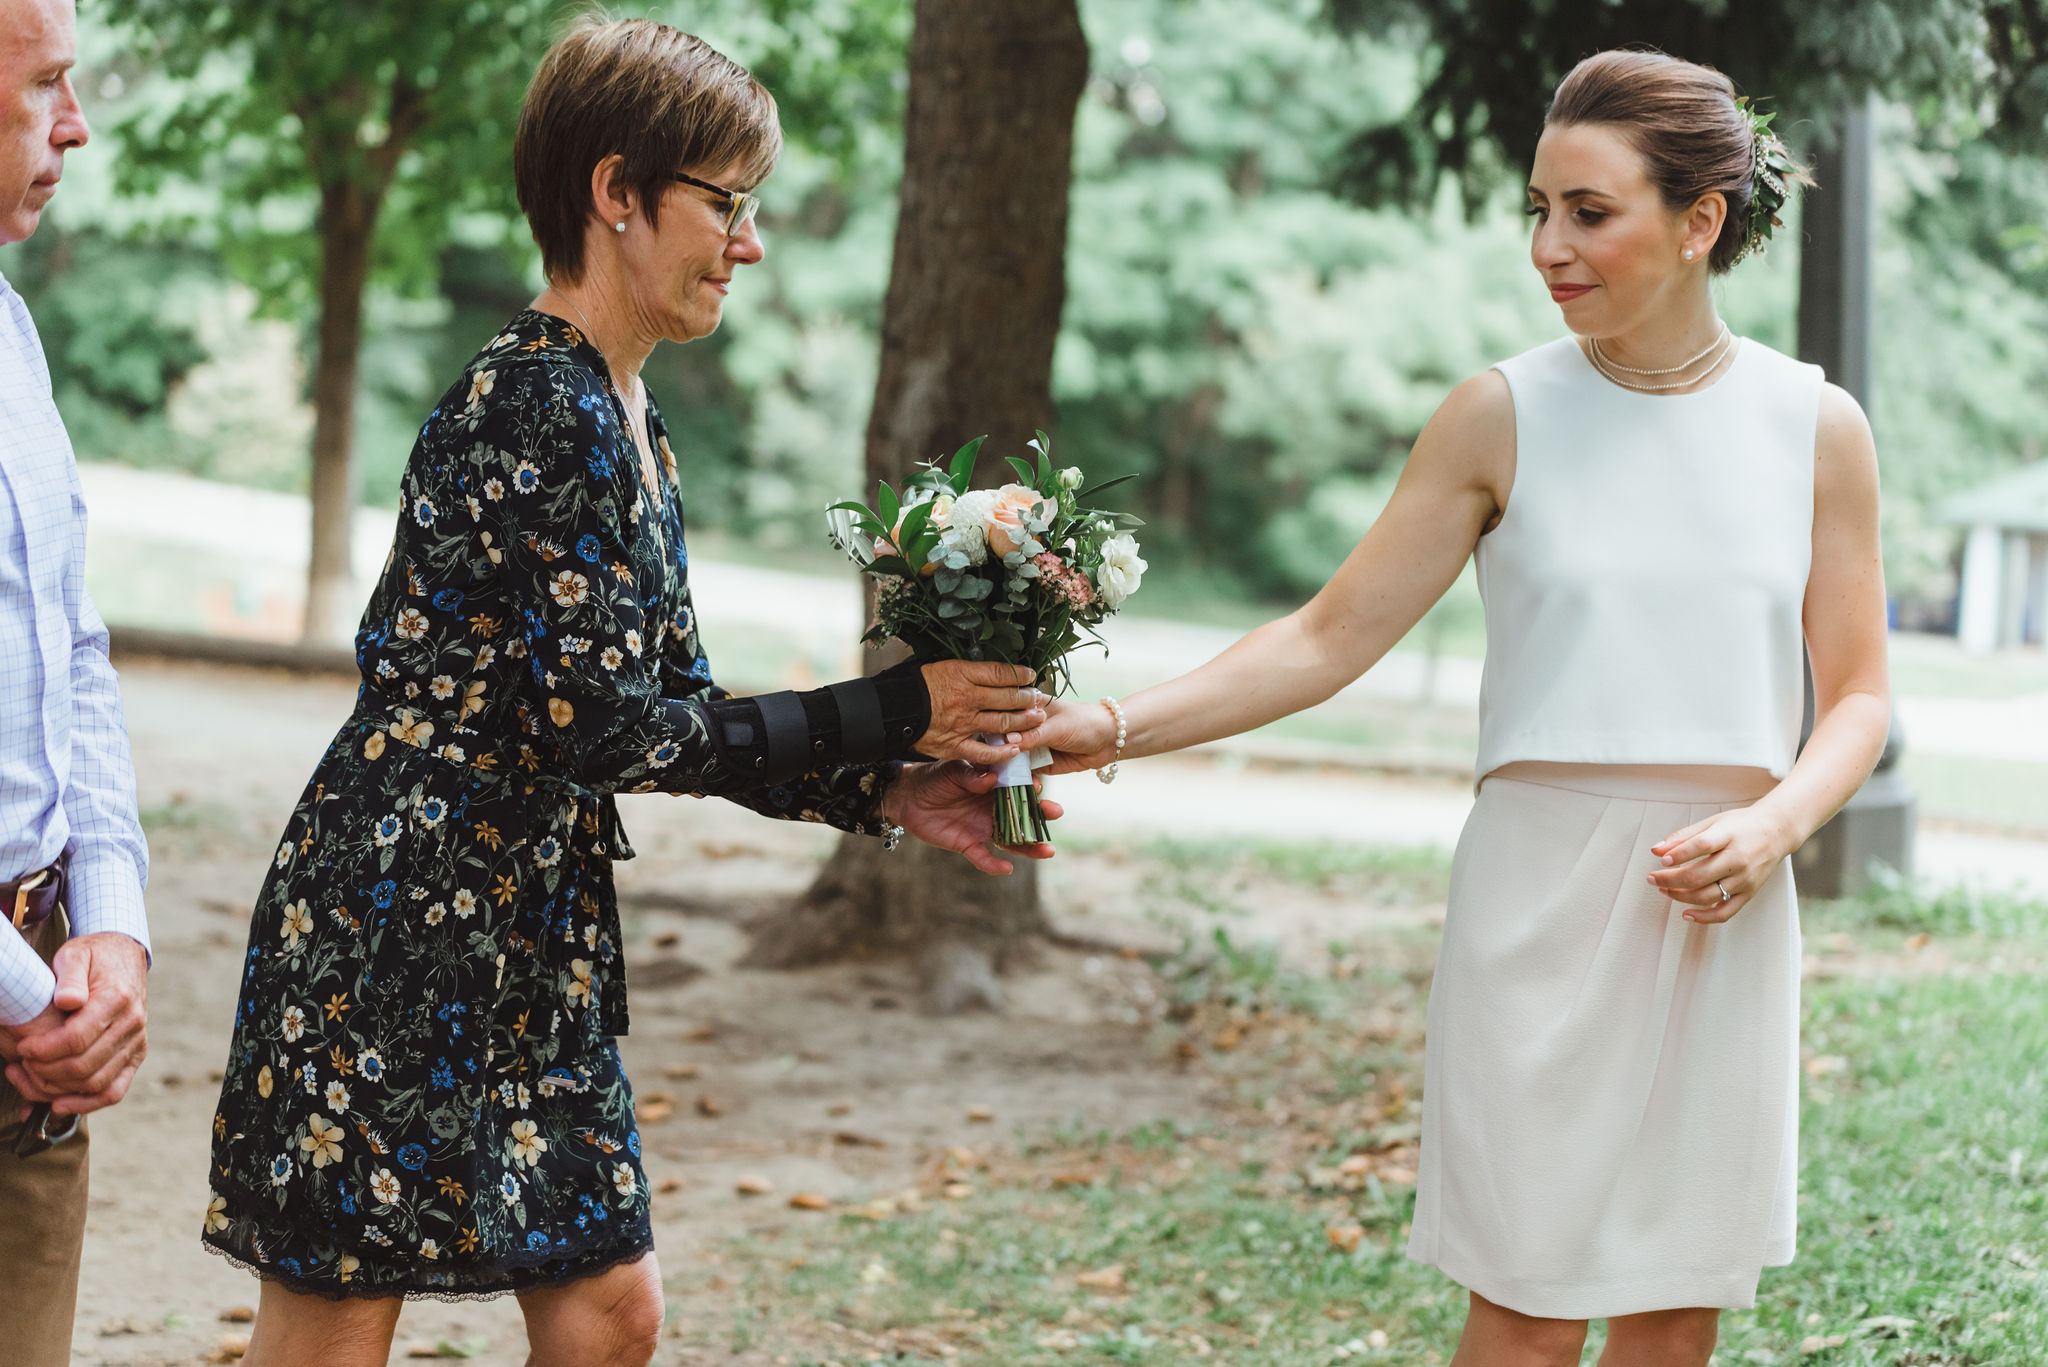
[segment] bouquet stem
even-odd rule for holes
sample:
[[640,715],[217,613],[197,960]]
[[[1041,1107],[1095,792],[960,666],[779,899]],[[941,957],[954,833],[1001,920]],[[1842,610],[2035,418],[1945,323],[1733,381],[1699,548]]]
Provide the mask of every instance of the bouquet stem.
[[1032,755],[1020,754],[1005,762],[999,770],[998,785],[993,795],[994,813],[994,843],[1004,845],[1049,843],[1050,833],[1032,777]]

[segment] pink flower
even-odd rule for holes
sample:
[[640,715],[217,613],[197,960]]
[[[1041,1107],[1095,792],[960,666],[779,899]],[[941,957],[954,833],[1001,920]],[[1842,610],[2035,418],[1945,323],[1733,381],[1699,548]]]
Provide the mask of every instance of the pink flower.
[[1032,562],[1041,572],[1040,578],[1047,591],[1062,599],[1073,610],[1083,610],[1094,604],[1095,594],[1087,576],[1067,565],[1051,552],[1045,552],[1033,557]]

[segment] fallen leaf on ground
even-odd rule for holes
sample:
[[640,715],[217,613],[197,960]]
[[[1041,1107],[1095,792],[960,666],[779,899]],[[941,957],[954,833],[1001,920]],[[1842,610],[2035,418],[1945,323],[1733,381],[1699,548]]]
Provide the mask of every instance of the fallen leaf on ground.
[[1094,1178],[1089,1174],[1077,1172],[1063,1172],[1054,1174],[1051,1180],[1054,1187],[1087,1187],[1093,1184]]
[[653,1124],[662,1122],[673,1114],[674,1106],[672,1102],[659,1099],[647,1099],[636,1102],[635,1112],[638,1122],[642,1124]]
[[1414,1170],[1396,1165],[1384,1165],[1378,1169],[1378,1176],[1383,1182],[1393,1184],[1413,1184],[1418,1178]]
[[1354,1154],[1344,1159],[1339,1165],[1338,1170],[1341,1174],[1352,1175],[1361,1175],[1371,1172],[1374,1162],[1370,1155],[1362,1154]]
[[830,1208],[831,1203],[828,1197],[822,1194],[810,1192],[799,1192],[789,1197],[788,1204],[791,1208],[814,1211],[824,1211]]
[[853,1107],[850,1103],[840,1102],[828,1106],[827,1114],[832,1117],[842,1117],[852,1112]]
[[952,1182],[946,1184],[942,1189],[942,1195],[953,1200],[964,1199],[972,1195],[973,1188],[968,1184],[963,1182]]
[[702,1116],[714,1118],[724,1114],[724,1107],[717,1099],[709,1095],[702,1095],[697,1098],[696,1109]]
[[764,1196],[772,1193],[773,1185],[768,1179],[758,1176],[746,1176],[736,1180],[735,1189],[738,1194],[745,1196]]
[[684,1189],[685,1183],[680,1177],[670,1176],[660,1179],[656,1188],[659,1193],[668,1194]]
[[834,1131],[832,1138],[835,1144],[850,1147],[887,1148],[887,1142],[880,1138],[845,1129]]
[[996,1116],[993,1109],[984,1105],[972,1105],[967,1109],[966,1116],[969,1122],[980,1123],[992,1122]]
[[666,1066],[663,1071],[665,1076],[674,1080],[687,1080],[699,1077],[701,1073],[701,1069],[699,1065],[692,1063],[680,1063]]
[[679,932],[673,931],[665,931],[654,936],[652,942],[655,947],[662,948],[668,948],[677,945],[681,938]]
[[222,1311],[219,1317],[221,1322],[230,1323],[250,1323],[254,1321],[256,1313],[253,1308],[246,1306],[236,1306]]
[[1819,1077],[1847,1071],[1849,1064],[1844,1056],[1828,1055],[1821,1055],[1808,1060],[1804,1069],[1810,1076]]
[[718,1034],[717,1026],[705,1025],[692,1028],[682,1037],[689,1042],[706,1042],[716,1039]]
[[1236,1049],[1242,1041],[1242,1032],[1235,1026],[1225,1026],[1213,1036],[1212,1045],[1217,1051],[1227,1052]]
[[1327,1238],[1332,1246],[1345,1253],[1355,1252],[1361,1244],[1364,1232],[1361,1226],[1354,1224],[1330,1225],[1326,1230]]
[[1127,1289],[1124,1266],[1120,1264],[1112,1264],[1096,1270],[1079,1274],[1074,1278],[1077,1285],[1120,1294]]
[[249,1336],[240,1334],[227,1334],[222,1337],[218,1347],[208,1360],[214,1363],[227,1363],[236,1362],[246,1355],[250,1344]]

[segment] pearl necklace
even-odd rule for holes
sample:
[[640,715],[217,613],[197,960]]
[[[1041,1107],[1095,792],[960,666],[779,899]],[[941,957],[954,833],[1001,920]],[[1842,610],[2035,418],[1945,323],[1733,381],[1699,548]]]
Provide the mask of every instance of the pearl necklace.
[[[1652,393],[1684,388],[1697,383],[1711,373],[1734,348],[1737,340],[1724,326],[1716,341],[1705,351],[1678,366],[1659,370],[1644,370],[1620,365],[1606,356],[1597,339],[1589,339],[1589,356],[1597,370],[1611,382],[1635,392]],[[1628,374],[1645,375],[1671,374],[1690,369],[1702,361],[1708,362],[1697,374],[1665,384],[1647,384],[1628,378]]]

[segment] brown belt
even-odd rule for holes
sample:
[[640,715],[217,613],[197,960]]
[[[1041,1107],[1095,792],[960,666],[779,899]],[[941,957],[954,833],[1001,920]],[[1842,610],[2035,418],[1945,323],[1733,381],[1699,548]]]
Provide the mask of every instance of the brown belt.
[[14,881],[0,884],[0,901],[16,930],[25,930],[48,919],[62,902],[65,882],[64,868],[61,859],[58,863]]

